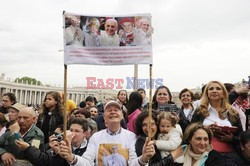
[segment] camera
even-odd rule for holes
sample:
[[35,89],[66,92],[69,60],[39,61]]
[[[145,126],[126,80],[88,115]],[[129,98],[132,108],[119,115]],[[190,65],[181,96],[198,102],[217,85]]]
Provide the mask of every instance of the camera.
[[171,112],[174,112],[178,114],[180,113],[180,109],[178,108],[176,104],[167,104],[165,108],[165,111],[173,113]]
[[59,142],[61,142],[63,139],[63,133],[56,133],[55,131],[54,135],[56,136],[56,140]]
[[175,112],[173,113],[179,114],[180,113],[180,109],[178,108],[176,104],[166,104],[168,105],[158,106],[158,111],[161,111],[159,112],[164,111],[172,113]]

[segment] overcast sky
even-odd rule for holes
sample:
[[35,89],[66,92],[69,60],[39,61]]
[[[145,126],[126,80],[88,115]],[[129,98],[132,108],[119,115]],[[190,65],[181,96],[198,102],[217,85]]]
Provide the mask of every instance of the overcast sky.
[[[195,88],[211,80],[216,80],[234,83],[246,79],[250,72],[250,0],[155,0],[86,0],[24,0],[20,1],[8,0],[0,0],[0,73],[5,73],[7,77],[14,79],[18,77],[28,76],[33,77],[47,84],[59,84],[63,85],[63,52],[59,52],[63,47],[62,11],[64,11],[81,14],[96,15],[118,15],[144,13],[151,13],[152,17],[152,25],[154,29],[153,40],[153,78],[162,78],[165,85],[169,87],[171,91],[179,91],[185,88]],[[95,77],[104,79],[111,78],[125,79],[133,76],[133,65],[127,66],[104,66],[82,65],[68,65],[68,84],[80,86],[86,85],[86,77]],[[139,65],[139,77],[144,79],[149,77],[149,69],[148,65]]]

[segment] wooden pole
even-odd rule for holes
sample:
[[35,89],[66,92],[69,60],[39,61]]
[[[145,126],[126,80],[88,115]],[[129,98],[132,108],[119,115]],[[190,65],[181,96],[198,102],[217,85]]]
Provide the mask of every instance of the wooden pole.
[[134,90],[135,92],[138,88],[138,64],[134,64],[134,79],[135,77],[134,84]]
[[[67,66],[68,65],[64,64],[64,93],[63,98],[64,104],[63,119],[64,117],[63,124],[63,137],[65,141],[66,139],[67,123],[67,101],[66,103],[67,99]],[[63,11],[63,30],[65,30],[65,11]],[[65,41],[65,35],[63,32],[64,36],[63,37]],[[60,51],[64,51],[65,50],[58,50]],[[65,52],[64,52],[64,56],[65,56]]]
[[150,72],[149,70],[150,76],[150,82],[149,97],[149,114],[148,121],[149,119],[148,126],[148,140],[151,141],[152,137],[151,125],[152,119],[152,64],[150,64],[149,68]]
[[66,138],[67,122],[67,101],[66,103],[67,99],[67,65],[64,64],[64,94],[63,98],[64,96],[63,102],[64,100],[64,110],[63,117],[64,115],[63,127],[63,131],[64,141]]

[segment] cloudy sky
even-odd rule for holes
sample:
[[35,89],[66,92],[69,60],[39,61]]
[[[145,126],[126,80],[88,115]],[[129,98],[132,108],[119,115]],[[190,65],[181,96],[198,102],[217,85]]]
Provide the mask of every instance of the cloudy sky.
[[[235,83],[250,75],[250,0],[159,0],[155,1],[149,0],[60,0],[24,0],[20,1],[8,0],[1,0],[0,3],[0,73],[5,73],[7,77],[12,79],[25,76],[33,77],[47,84],[58,85],[63,85],[63,53],[58,51],[63,49],[63,31],[62,27],[63,23],[62,16],[63,11],[82,14],[95,15],[118,15],[142,13],[151,13],[152,17],[152,26],[154,27],[153,42],[153,78],[163,78],[163,83],[169,87],[171,91],[179,91],[184,88],[195,88],[211,80],[216,80]],[[68,65],[68,84],[76,86],[81,86],[86,85],[86,77],[95,77],[104,79],[111,78],[125,79],[133,76],[133,65],[127,66],[104,66],[82,65]],[[139,78],[149,78],[149,69],[148,65],[139,65]]]

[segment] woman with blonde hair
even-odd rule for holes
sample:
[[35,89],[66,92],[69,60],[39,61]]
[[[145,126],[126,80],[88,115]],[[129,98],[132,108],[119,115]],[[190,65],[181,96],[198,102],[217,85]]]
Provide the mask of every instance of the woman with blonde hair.
[[224,84],[218,81],[210,81],[206,86],[203,94],[201,98],[201,103],[199,107],[195,111],[192,118],[192,122],[201,122],[204,126],[208,126],[214,132],[214,136],[211,142],[215,150],[216,150],[222,154],[228,163],[232,164],[234,159],[234,154],[233,145],[239,138],[239,136],[243,131],[240,119],[237,111],[229,104],[228,99],[228,94]]

